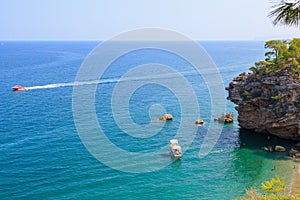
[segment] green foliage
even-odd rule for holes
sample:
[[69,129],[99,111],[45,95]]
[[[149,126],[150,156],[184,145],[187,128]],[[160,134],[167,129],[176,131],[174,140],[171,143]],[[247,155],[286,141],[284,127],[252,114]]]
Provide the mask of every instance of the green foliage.
[[249,69],[254,72],[256,71],[257,73],[259,70],[268,66],[270,66],[274,63],[267,61],[259,61],[255,63],[255,66],[253,66]]
[[265,43],[265,47],[266,49],[270,49],[271,50],[265,53],[266,59],[266,61],[274,61],[275,63],[280,59],[284,58],[287,52],[288,48],[287,46],[288,42],[284,40],[283,41],[279,40],[270,40]]
[[296,198],[294,199],[300,199],[300,193],[299,191],[296,195]]
[[274,71],[274,68],[266,68],[265,71],[266,74],[269,74]]
[[262,191],[266,191],[269,194],[276,194],[284,192],[284,191],[286,184],[280,180],[279,176],[276,176],[276,178],[272,178],[272,179],[263,183],[261,183],[261,189]]
[[278,100],[282,98],[281,96],[278,95],[270,97],[275,100]]
[[290,195],[285,194],[285,189],[286,185],[277,175],[276,178],[272,178],[272,179],[265,182],[261,183],[261,193],[259,193],[255,190],[246,190],[246,195],[242,197],[236,198],[236,200],[294,200],[298,198]]
[[273,6],[274,9],[269,13],[269,17],[275,17],[273,21],[273,24],[276,25],[280,23],[285,25],[296,26],[298,27],[299,26],[300,6],[300,2],[299,0],[293,1],[289,1],[281,0],[280,3]]
[[289,55],[287,55],[291,58],[300,58],[300,38],[296,38],[292,40],[291,40],[289,44]]
[[255,66],[250,67],[249,70],[253,71],[253,73],[257,74],[266,75],[271,73],[272,72],[276,72],[281,70],[288,69],[290,74],[296,73],[300,75],[300,38],[295,38],[290,41],[282,40],[272,40],[268,41],[265,43],[265,47],[268,51],[265,54],[266,57],[264,61],[259,61],[255,63]]
[[251,93],[245,90],[243,94],[243,98],[246,99],[251,99],[252,97]]
[[255,77],[255,79],[259,81],[261,79],[259,74],[256,74]]

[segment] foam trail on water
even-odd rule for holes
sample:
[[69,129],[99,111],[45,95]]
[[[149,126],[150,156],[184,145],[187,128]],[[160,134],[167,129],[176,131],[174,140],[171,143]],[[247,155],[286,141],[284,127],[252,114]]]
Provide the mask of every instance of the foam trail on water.
[[98,84],[105,83],[111,83],[119,81],[116,79],[108,79],[106,80],[96,80],[80,82],[61,83],[50,84],[38,86],[25,87],[27,91],[28,90],[45,89],[55,88],[64,87],[70,87],[84,85]]
[[[66,87],[70,87],[83,85],[100,84],[110,83],[114,83],[122,81],[131,81],[148,80],[169,78],[176,77],[176,74],[172,73],[167,73],[159,75],[152,76],[154,75],[132,77],[130,78],[125,78],[121,79],[119,78],[107,79],[95,80],[79,82],[59,83],[50,84],[38,86],[34,86],[26,87],[25,86],[26,90],[48,89],[53,88]],[[194,71],[188,71],[186,72],[182,72],[182,74],[187,75],[193,75],[194,73]]]

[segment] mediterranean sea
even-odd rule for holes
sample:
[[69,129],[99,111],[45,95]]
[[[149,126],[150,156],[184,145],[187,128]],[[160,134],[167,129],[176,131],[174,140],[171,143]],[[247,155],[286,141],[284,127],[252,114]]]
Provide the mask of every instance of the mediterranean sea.
[[[254,133],[240,128],[236,119],[237,115],[234,104],[226,100],[226,113],[234,113],[235,119],[233,124],[219,124],[211,119],[211,98],[206,82],[191,69],[185,60],[165,51],[149,49],[126,53],[111,64],[104,73],[102,79],[76,83],[76,76],[84,60],[100,42],[45,42],[1,41],[0,47],[0,199],[134,199],[199,199],[203,200],[230,199],[243,195],[246,188],[258,188],[260,183],[278,175],[289,184],[293,175],[292,162],[286,153],[266,152],[261,148],[271,145],[280,145],[290,148],[293,142],[272,137],[268,140],[266,135]],[[111,100],[122,75],[136,66],[151,63],[157,63],[170,66],[181,73],[193,89],[198,100],[200,111],[199,116],[190,116],[191,128],[194,132],[187,131],[186,134],[193,134],[193,140],[183,153],[182,159],[172,162],[169,151],[165,151],[156,159],[169,162],[169,164],[160,169],[149,172],[133,173],[119,170],[97,160],[86,148],[77,130],[73,114],[73,90],[76,85],[92,85],[96,86],[94,107],[99,124],[111,143],[128,152],[147,153],[161,149],[174,137],[181,124],[181,103],[179,97],[167,88],[160,85],[151,79],[151,74],[145,74],[137,79],[150,79],[150,83],[142,86],[132,93],[129,102],[129,113],[134,123],[146,128],[149,123],[157,123],[161,128],[159,132],[146,138],[140,138],[126,133],[115,121]],[[264,41],[204,41],[200,43],[215,63],[225,88],[234,77],[245,71],[257,61],[264,59]],[[199,153],[210,123],[223,128],[217,142],[207,156],[200,158]],[[165,123],[155,121],[155,115],[148,115],[153,106],[161,105],[160,109],[173,115],[173,120]],[[15,85],[25,86],[27,90],[20,92],[13,92],[11,88]],[[194,122],[200,116],[205,122],[202,127],[195,127]],[[172,79],[172,77],[162,74],[157,79]],[[112,159],[125,159],[121,162],[127,162],[126,158],[120,157],[116,154]],[[126,83],[134,84],[135,79],[128,79]],[[165,114],[153,110],[157,116]],[[127,163],[134,169],[136,163]],[[182,99],[189,99],[188,95]]]

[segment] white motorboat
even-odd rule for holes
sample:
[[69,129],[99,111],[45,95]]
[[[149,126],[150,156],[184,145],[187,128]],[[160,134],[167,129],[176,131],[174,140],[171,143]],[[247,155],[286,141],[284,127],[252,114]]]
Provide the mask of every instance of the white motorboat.
[[181,146],[179,144],[177,139],[173,139],[169,141],[169,147],[173,158],[180,159],[182,157],[182,153]]

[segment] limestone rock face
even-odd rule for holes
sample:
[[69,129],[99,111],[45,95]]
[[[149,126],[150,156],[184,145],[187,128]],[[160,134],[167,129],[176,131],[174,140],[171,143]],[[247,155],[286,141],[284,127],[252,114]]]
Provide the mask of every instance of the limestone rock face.
[[229,91],[228,99],[236,104],[237,104],[236,110],[238,111],[238,122],[241,127],[252,130],[256,132],[267,133],[275,135],[282,138],[297,140],[300,140],[300,131],[299,127],[300,123],[300,86],[299,79],[300,75],[290,68],[287,68],[273,72],[269,72],[268,74],[264,71],[255,71],[252,73],[243,73],[233,79],[233,80],[226,89]]

